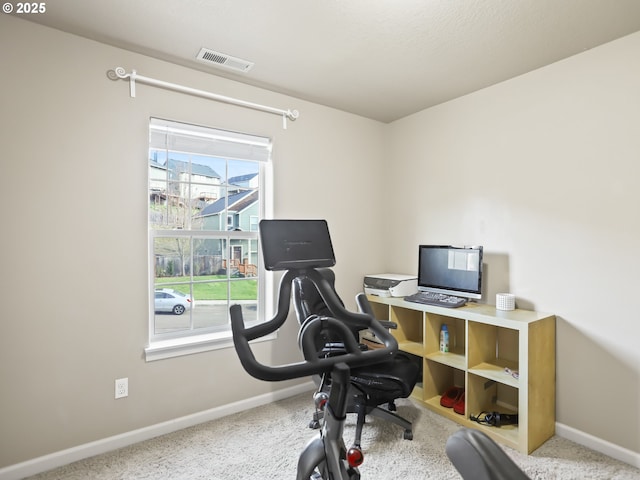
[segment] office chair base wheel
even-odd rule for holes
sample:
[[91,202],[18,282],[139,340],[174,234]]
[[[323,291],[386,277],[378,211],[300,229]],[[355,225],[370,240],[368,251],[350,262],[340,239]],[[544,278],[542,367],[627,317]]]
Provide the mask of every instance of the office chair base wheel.
[[308,427],[312,429],[318,429],[320,428],[320,424],[319,420],[313,420],[309,422]]
[[412,430],[405,430],[403,436],[404,439],[407,440],[413,440],[413,434]]

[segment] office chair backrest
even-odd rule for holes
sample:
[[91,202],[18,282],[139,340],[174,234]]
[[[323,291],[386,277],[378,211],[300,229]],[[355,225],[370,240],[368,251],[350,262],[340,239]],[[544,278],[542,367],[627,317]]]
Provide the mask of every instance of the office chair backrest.
[[[339,315],[339,312],[332,312],[312,280],[305,276],[297,276],[293,282],[293,302],[297,317],[301,325],[310,317],[314,315],[319,316],[335,317]],[[327,330],[322,333],[317,340],[317,347],[334,343],[338,343],[342,341],[340,337]],[[316,269],[327,281],[335,292],[335,274],[330,268]],[[348,327],[353,333],[354,339],[359,340],[359,334],[358,333],[361,327]],[[345,303],[335,293],[342,307]]]
[[[329,308],[323,299],[320,293],[312,281],[308,278],[304,276],[299,276],[294,281],[294,294],[293,292],[294,303],[299,321],[302,322],[311,315],[327,316],[331,316],[335,315]],[[321,274],[329,283],[331,287],[335,290],[335,274],[331,269],[325,268],[317,269]],[[341,305],[345,305],[340,298]]]

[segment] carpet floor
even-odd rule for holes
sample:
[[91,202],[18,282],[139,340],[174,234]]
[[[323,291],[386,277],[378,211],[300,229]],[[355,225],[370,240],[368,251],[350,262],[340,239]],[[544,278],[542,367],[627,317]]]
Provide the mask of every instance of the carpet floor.
[[[178,480],[295,479],[297,458],[305,443],[317,433],[306,426],[314,412],[310,392],[139,443],[128,447],[73,463],[29,478],[29,480],[156,480],[173,479]],[[459,475],[446,456],[444,446],[447,438],[460,427],[453,422],[431,412],[409,399],[397,401],[398,413],[414,423],[414,437],[413,441],[403,440],[401,428],[373,417],[369,417],[361,438],[366,460],[360,469],[363,480],[392,480],[460,479]],[[532,479],[549,480],[640,480],[640,470],[562,438],[555,436],[530,455],[525,455],[508,448],[504,450]],[[345,443],[350,446],[355,433],[355,415],[349,415],[345,429]]]

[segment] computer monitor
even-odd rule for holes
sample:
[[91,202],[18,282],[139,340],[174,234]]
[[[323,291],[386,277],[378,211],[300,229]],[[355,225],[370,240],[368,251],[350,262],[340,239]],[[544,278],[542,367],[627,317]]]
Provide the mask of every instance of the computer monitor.
[[259,226],[260,237],[265,266],[268,271],[282,270],[331,267],[335,265],[335,257],[326,220],[276,220],[261,220]]
[[473,299],[481,299],[483,250],[482,246],[467,247],[446,245],[419,245],[418,287],[419,291],[427,291]]

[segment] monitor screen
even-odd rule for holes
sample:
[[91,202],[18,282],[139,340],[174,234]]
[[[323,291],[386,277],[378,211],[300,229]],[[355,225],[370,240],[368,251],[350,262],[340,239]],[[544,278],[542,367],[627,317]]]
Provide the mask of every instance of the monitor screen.
[[335,258],[327,223],[325,220],[262,220],[259,227],[261,244],[266,270],[286,270],[293,269],[331,267],[335,265]]
[[468,298],[481,299],[482,277],[482,270],[483,246],[468,247],[437,245],[419,245],[418,290],[429,291]]

